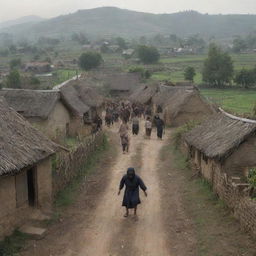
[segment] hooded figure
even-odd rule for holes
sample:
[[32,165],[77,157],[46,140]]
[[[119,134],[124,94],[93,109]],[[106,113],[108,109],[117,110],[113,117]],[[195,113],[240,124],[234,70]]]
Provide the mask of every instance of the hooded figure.
[[157,115],[155,118],[155,123],[157,130],[157,137],[160,139],[162,139],[164,128],[164,121]]
[[119,190],[118,194],[120,194],[120,192],[123,188],[125,185],[125,190],[123,199],[122,206],[126,207],[126,212],[125,217],[128,217],[129,213],[129,209],[134,209],[134,215],[136,215],[137,207],[137,205],[141,203],[139,195],[139,188],[141,188],[144,192],[145,196],[147,196],[146,189],[147,191],[147,189],[143,181],[140,177],[135,174],[135,169],[133,168],[128,168],[127,173],[128,174],[124,175],[120,182]]

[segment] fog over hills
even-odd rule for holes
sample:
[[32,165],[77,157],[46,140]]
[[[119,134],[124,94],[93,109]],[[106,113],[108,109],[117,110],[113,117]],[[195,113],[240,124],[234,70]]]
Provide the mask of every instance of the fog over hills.
[[214,15],[202,14],[194,11],[190,11],[170,14],[155,14],[132,11],[113,7],[104,7],[85,10],[80,10],[74,13],[46,20],[29,22],[24,24],[18,23],[12,23],[10,28],[10,26],[3,28],[0,23],[0,32],[7,32],[21,38],[25,33],[31,39],[43,36],[48,36],[57,37],[62,36],[66,37],[75,32],[82,32],[94,37],[118,36],[123,36],[127,38],[160,34],[176,34],[180,36],[188,36],[194,34],[199,34],[204,37],[229,38],[236,35],[244,35],[256,31],[256,15]]

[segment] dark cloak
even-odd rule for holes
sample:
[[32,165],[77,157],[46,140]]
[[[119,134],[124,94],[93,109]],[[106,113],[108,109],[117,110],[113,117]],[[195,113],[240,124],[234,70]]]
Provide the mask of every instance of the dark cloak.
[[160,118],[156,118],[155,121],[156,126],[157,130],[157,136],[158,138],[162,138],[164,126],[164,121],[161,119]]
[[144,192],[147,189],[143,181],[139,176],[135,175],[134,175],[133,179],[130,179],[127,174],[125,175],[124,175],[120,182],[120,188],[119,186],[120,191],[125,185],[125,190],[122,205],[130,209],[133,208],[134,208],[139,204],[141,203],[139,195],[139,188],[141,188]]

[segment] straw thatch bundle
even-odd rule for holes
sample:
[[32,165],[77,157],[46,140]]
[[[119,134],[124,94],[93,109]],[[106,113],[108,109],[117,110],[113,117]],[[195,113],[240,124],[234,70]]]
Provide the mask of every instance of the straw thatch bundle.
[[55,153],[57,149],[57,145],[52,142],[42,134],[30,125],[24,118],[11,108],[9,107],[4,99],[0,97],[0,165],[0,176],[5,175],[11,175],[19,172],[24,168],[29,167],[46,158]]
[[210,158],[216,158],[220,159],[228,157],[235,149],[249,137],[256,133],[256,124],[251,123],[242,121],[238,119],[233,119],[222,113],[220,113],[215,115],[210,119],[206,121],[185,135],[185,141],[190,145],[196,148]]
[[10,106],[25,117],[29,118],[30,117],[34,117],[43,119],[47,119],[49,115],[52,111],[60,98],[60,95],[58,91],[48,90],[44,91],[38,90],[33,90],[13,89],[2,89],[0,92],[0,96],[3,96],[6,100],[9,106]]
[[147,104],[150,103],[154,95],[157,93],[158,89],[158,85],[143,85],[145,86],[141,86],[138,88],[130,95],[129,100],[132,102],[143,104]]

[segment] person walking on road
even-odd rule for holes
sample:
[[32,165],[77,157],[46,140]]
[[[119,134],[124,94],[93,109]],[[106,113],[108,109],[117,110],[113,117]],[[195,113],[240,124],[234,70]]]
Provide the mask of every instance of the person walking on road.
[[162,139],[163,134],[164,130],[164,125],[165,127],[164,121],[157,115],[155,118],[155,123],[157,131],[157,137],[160,139]]
[[137,116],[134,116],[132,120],[132,131],[133,135],[138,135],[139,131],[139,120]]
[[152,121],[151,123],[150,117],[147,117],[147,119],[145,123],[145,127],[146,135],[149,139],[151,137],[152,125]]
[[129,150],[129,147],[130,141],[128,133],[126,134],[121,137],[119,138],[121,138],[121,142],[123,153],[124,155],[127,151],[128,154]]
[[125,190],[122,205],[126,208],[126,212],[124,216],[124,217],[128,217],[129,215],[129,209],[134,209],[134,216],[137,216],[137,205],[141,203],[139,195],[139,189],[140,187],[143,191],[145,196],[147,197],[147,191],[146,193],[147,188],[144,183],[142,179],[137,175],[135,173],[135,169],[131,167],[127,169],[127,174],[123,176],[120,182],[119,188],[118,195],[120,195],[121,191],[125,185]]

